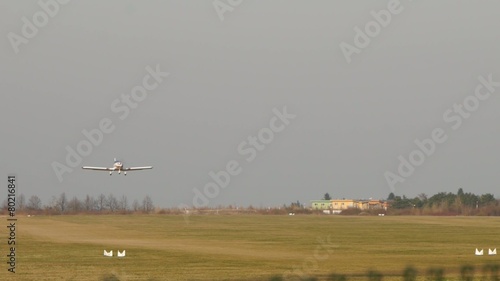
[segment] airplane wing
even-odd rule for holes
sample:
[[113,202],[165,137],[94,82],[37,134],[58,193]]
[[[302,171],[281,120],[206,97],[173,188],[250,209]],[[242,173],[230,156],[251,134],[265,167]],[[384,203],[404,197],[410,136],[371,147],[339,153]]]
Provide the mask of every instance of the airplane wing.
[[115,169],[113,168],[99,167],[83,166],[82,169],[94,170],[103,171],[112,171]]
[[140,170],[151,169],[154,167],[150,166],[145,166],[143,167],[135,167],[123,168],[122,171],[129,171]]

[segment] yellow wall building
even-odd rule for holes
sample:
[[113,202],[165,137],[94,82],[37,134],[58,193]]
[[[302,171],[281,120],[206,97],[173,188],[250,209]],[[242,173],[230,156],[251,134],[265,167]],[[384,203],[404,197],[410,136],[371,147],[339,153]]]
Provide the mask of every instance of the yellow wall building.
[[356,200],[348,199],[332,199],[331,201],[333,210],[344,210],[350,208],[355,208],[357,205]]
[[355,208],[363,210],[372,209],[382,209],[387,210],[388,204],[387,206],[387,202],[380,200],[363,200],[343,199],[333,199],[331,200],[332,210],[336,210],[339,211],[351,208]]

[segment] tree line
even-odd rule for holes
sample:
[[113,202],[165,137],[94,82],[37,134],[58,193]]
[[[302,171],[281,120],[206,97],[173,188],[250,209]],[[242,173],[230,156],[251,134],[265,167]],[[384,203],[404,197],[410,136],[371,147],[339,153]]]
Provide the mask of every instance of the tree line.
[[[32,195],[28,199],[23,193],[16,197],[16,212],[38,214],[66,214],[89,213],[131,213],[135,212],[150,213],[154,211],[155,207],[150,196],[146,195],[141,201],[135,199],[131,204],[125,194],[118,198],[111,194],[106,195],[102,194],[96,197],[89,195],[82,199],[80,199],[75,196],[69,199],[64,192],[57,196],[53,196],[47,204],[42,204],[42,200],[36,195]],[[7,210],[7,199],[2,204],[2,211]]]
[[390,193],[387,199],[390,203],[390,208],[401,213],[408,213],[409,210],[413,210],[413,213],[420,214],[460,215],[500,215],[500,202],[495,198],[493,194],[489,193],[478,195],[469,192],[465,193],[461,187],[456,193],[446,192],[440,192],[430,197],[423,193],[420,194],[413,198],[409,198],[405,196],[397,196],[393,193]]

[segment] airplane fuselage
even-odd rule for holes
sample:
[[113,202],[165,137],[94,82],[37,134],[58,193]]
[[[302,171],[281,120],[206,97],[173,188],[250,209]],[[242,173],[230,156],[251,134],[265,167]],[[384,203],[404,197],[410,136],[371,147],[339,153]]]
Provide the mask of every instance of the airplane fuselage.
[[115,171],[118,171],[119,175],[120,174],[123,167],[123,164],[120,162],[115,162],[113,166]]

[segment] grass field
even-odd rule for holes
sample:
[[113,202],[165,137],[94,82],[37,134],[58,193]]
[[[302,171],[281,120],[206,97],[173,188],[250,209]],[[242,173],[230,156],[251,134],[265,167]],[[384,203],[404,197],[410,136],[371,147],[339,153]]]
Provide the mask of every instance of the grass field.
[[[4,273],[0,274],[0,280],[275,280],[279,280],[278,275],[287,280],[300,280],[298,276],[317,276],[319,280],[329,280],[325,277],[334,272],[352,276],[374,270],[385,274],[384,280],[396,279],[408,265],[414,266],[423,277],[429,268],[444,267],[446,277],[459,276],[461,265],[474,265],[477,277],[485,264],[500,264],[499,256],[474,256],[474,248],[500,248],[500,217],[409,217],[319,216],[315,215],[301,216],[238,215],[222,216],[189,216],[186,221],[184,216],[156,215],[90,215],[86,216],[52,216],[20,217],[17,224],[17,266],[15,276],[7,271],[8,267],[4,261]],[[103,257],[103,249],[116,251],[126,249],[126,258]],[[1,237],[7,237],[4,226]],[[2,247],[7,248],[7,238]]]

